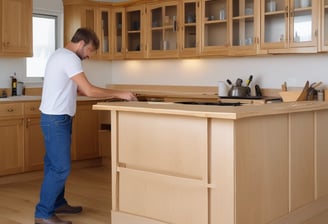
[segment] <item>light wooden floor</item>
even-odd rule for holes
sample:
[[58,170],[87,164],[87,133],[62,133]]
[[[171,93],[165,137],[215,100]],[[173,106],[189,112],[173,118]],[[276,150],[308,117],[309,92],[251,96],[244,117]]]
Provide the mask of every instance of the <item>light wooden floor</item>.
[[[66,220],[70,220],[75,224],[110,224],[110,198],[109,172],[108,168],[100,167],[95,168],[87,168],[73,170],[68,180],[66,187],[66,195],[70,204],[75,205],[82,205],[84,210],[81,214],[73,215],[61,215],[61,217]],[[36,180],[20,183],[0,185],[0,224],[30,224],[34,223],[34,210],[39,197],[39,190],[41,182],[41,177]]]
[[[75,205],[82,205],[84,210],[81,214],[75,215],[62,215],[62,219],[71,220],[75,224],[110,224],[110,196],[109,173],[109,168],[101,167],[77,169],[72,171],[67,184],[66,194],[70,204]],[[34,209],[38,199],[39,190],[41,182],[41,177],[31,181],[31,180],[13,184],[4,184],[0,185],[0,224],[30,224],[34,223]],[[328,224],[328,211],[323,213],[302,224]]]

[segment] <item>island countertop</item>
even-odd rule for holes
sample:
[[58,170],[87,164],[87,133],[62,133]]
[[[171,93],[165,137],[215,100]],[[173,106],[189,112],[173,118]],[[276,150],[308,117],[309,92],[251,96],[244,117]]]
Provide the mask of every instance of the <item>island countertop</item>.
[[96,110],[115,110],[137,112],[142,112],[162,114],[168,114],[189,116],[213,118],[228,119],[234,120],[243,118],[261,116],[279,114],[293,113],[309,111],[315,111],[328,109],[328,102],[308,101],[302,101],[298,102],[276,103],[254,105],[232,106],[219,106],[197,105],[187,105],[168,102],[100,102],[92,107]]

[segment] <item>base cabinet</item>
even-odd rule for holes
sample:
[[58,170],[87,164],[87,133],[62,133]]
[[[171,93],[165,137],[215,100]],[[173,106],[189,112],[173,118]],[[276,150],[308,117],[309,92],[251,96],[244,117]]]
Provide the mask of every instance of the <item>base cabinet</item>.
[[98,112],[93,110],[92,111],[92,106],[96,102],[78,102],[77,107],[77,111],[75,116],[73,119],[72,143],[72,147],[71,151],[73,160],[80,160],[96,158],[100,157],[100,152],[98,145]]
[[231,120],[224,119],[165,114],[139,111],[131,109],[126,111],[112,110],[112,224],[132,223],[139,224],[194,224],[266,224],[271,223],[280,224],[285,223],[294,224],[299,223],[322,211],[328,204],[328,174],[327,153],[328,141],[325,136],[328,131],[327,110],[277,114]]

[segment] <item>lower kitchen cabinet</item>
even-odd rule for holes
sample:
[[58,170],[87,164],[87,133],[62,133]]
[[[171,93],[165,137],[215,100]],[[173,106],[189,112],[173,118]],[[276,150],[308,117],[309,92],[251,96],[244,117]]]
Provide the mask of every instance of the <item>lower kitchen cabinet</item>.
[[16,119],[0,120],[0,141],[1,145],[0,150],[0,175],[6,175],[10,174],[19,173],[23,171],[23,137],[22,139],[23,133],[23,118]]
[[96,158],[100,157],[100,154],[98,144],[98,112],[92,110],[92,106],[96,102],[92,101],[81,102],[80,100],[77,105],[77,111],[75,116],[73,120],[72,147],[72,160],[80,160]]
[[40,102],[29,102],[24,104],[25,121],[24,144],[25,149],[24,162],[25,160],[24,167],[24,171],[30,171],[39,170],[43,169],[43,159],[45,152],[44,144],[41,127],[40,126],[40,115],[39,106]]

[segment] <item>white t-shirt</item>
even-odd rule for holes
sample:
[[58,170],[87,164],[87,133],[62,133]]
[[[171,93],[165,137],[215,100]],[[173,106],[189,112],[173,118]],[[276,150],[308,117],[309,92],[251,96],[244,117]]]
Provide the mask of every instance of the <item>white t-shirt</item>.
[[42,113],[52,115],[66,115],[74,116],[76,111],[77,86],[75,82],[70,78],[82,72],[83,72],[81,60],[75,53],[69,50],[64,48],[60,48],[55,51],[53,55],[49,59],[45,71],[41,102],[40,109]]

